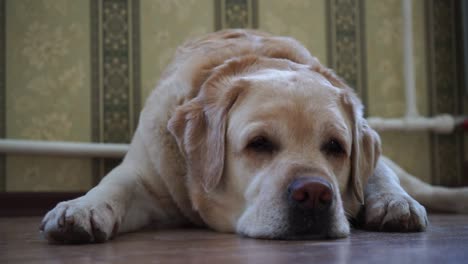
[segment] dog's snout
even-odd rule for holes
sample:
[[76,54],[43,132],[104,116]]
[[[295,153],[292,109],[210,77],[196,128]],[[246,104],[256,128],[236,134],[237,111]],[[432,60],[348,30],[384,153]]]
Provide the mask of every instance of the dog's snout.
[[323,179],[318,177],[302,177],[294,180],[288,187],[288,198],[292,205],[298,207],[303,210],[319,212],[323,212],[329,209],[332,203],[333,199],[333,191],[330,183]]

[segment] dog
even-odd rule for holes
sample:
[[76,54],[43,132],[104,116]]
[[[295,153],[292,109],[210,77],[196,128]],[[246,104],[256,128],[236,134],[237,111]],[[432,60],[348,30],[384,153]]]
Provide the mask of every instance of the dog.
[[457,212],[467,212],[468,188],[450,189],[428,185],[405,172],[390,160],[382,156],[379,136],[367,123],[363,116],[363,106],[354,92],[331,70],[323,66],[307,49],[294,39],[251,30],[226,30],[207,35],[187,42],[179,48],[141,112],[139,124],[123,162],[83,197],[60,203],[44,217],[40,229],[47,241],[63,243],[81,243],[104,242],[121,233],[137,230],[150,224],[155,224],[161,228],[189,225],[209,228],[221,232],[230,232],[253,238],[286,239],[342,238],[350,235],[350,223],[368,230],[410,232],[424,231],[428,224],[426,210],[414,197],[429,208]]

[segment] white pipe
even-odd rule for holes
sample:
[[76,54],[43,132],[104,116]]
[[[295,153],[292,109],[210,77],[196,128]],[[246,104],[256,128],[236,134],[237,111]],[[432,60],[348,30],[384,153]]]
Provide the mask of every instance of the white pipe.
[[455,128],[459,120],[457,120],[451,115],[444,114],[433,117],[421,117],[418,112],[415,91],[414,62],[413,58],[412,9],[412,0],[402,0],[403,26],[403,39],[404,79],[405,87],[406,109],[405,117],[401,118],[390,118],[370,117],[367,119],[370,126],[378,131],[386,131],[390,130],[397,131],[431,131],[439,133],[451,133]]
[[24,140],[2,139],[0,141],[0,153],[18,154],[25,155],[50,155],[68,157],[98,157],[121,158],[127,153],[129,146],[128,144],[91,143],[56,142],[55,142]]
[[[129,148],[129,144],[93,143],[88,143],[49,141],[17,140],[8,139],[0,139],[0,153],[27,155],[50,155],[66,157],[98,157],[121,158],[126,154]],[[386,119],[378,117],[370,117],[367,119],[370,126],[378,131],[386,131],[390,130],[397,131],[433,131],[439,133],[449,133],[453,131],[456,125],[466,120],[466,117],[460,117],[457,119],[450,115],[440,115],[430,118],[421,117]]]
[[432,131],[438,133],[451,133],[459,123],[464,120],[465,116],[459,119],[447,114],[443,114],[433,117],[421,117],[418,112],[415,91],[414,62],[413,58],[412,9],[412,0],[402,0],[403,26],[403,39],[404,79],[405,87],[406,109],[405,117],[401,118],[390,118],[370,117],[367,119],[370,126],[378,131],[386,131],[390,130],[397,131]]
[[415,93],[414,63],[413,56],[413,52],[412,15],[412,0],[402,0],[403,26],[403,31],[404,35],[403,40],[404,53],[403,51],[404,67],[405,93],[406,97],[406,116],[407,118],[419,116],[417,108],[417,105]]
[[403,131],[431,131],[439,133],[451,133],[454,129],[456,125],[456,121],[454,117],[450,115],[445,114],[429,118],[423,117],[401,118],[389,119],[385,119],[377,117],[370,117],[367,119],[370,126],[374,129],[378,131],[386,131],[390,130]]

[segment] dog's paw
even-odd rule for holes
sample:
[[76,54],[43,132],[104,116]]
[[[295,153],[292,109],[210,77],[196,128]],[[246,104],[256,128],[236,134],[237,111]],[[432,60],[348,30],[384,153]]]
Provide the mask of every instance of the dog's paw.
[[84,243],[103,242],[113,237],[118,230],[119,222],[115,215],[114,209],[108,204],[93,205],[87,202],[82,198],[59,203],[55,208],[48,212],[42,221],[40,229],[46,239],[51,242],[68,243]]
[[417,232],[424,231],[428,225],[427,214],[425,208],[412,198],[406,194],[385,193],[387,194],[380,194],[372,195],[366,199],[365,212],[365,226],[367,229],[374,230],[396,232]]

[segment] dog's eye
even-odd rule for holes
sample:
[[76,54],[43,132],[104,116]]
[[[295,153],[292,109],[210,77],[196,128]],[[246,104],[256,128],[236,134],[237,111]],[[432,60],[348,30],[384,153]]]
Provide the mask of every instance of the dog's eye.
[[331,139],[324,144],[323,145],[321,149],[328,155],[337,156],[345,155],[346,154],[345,150],[342,145],[338,140],[334,139]]
[[267,138],[263,136],[256,136],[258,137],[254,137],[249,143],[248,142],[247,149],[260,153],[270,153],[274,152],[277,148],[277,146],[272,141]]

